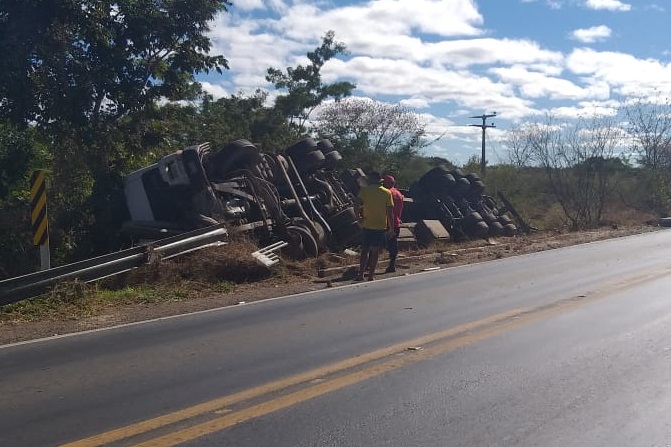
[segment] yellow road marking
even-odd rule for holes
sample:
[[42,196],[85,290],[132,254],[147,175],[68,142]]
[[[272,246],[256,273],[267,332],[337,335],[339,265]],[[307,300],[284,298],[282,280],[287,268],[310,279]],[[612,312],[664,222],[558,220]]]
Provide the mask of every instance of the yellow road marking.
[[94,447],[106,445],[116,441],[147,432],[210,412],[293,386],[307,382],[402,352],[409,346],[421,346],[442,339],[480,328],[524,313],[526,309],[517,309],[473,322],[468,323],[435,333],[345,360],[250,389],[150,419],[67,444],[60,447]]
[[[148,432],[233,405],[354,368],[404,352],[406,355],[373,365],[358,371],[310,385],[304,389],[263,402],[187,428],[163,435],[136,445],[136,447],[170,447],[223,430],[233,425],[253,419],[334,391],[393,370],[500,334],[541,319],[564,312],[606,297],[612,292],[626,290],[638,284],[669,274],[669,268],[624,279],[616,284],[609,284],[600,290],[533,309],[519,309],[499,314],[368,353],[227,396],[222,397],[200,404],[60,446],[65,447],[94,447],[101,446]],[[432,345],[422,350],[408,351],[409,347]]]
[[537,312],[530,312],[519,314],[519,318],[510,320],[503,320],[497,325],[475,332],[463,335],[459,337],[422,350],[408,351],[407,355],[390,360],[381,364],[374,365],[366,369],[311,386],[305,389],[261,403],[191,427],[173,432],[135,445],[135,447],[172,447],[228,428],[234,425],[248,421],[323,395],[417,362],[484,340],[537,320],[562,312],[571,307],[575,307],[583,303],[578,301],[572,301],[563,306],[553,307]]

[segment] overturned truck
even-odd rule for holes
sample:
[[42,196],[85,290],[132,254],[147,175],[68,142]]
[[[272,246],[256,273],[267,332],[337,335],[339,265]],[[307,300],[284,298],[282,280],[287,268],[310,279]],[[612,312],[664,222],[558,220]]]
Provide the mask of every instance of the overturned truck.
[[[129,174],[124,180],[124,192],[131,219],[123,224],[122,231],[136,240],[157,239],[224,222],[231,234],[245,233],[253,237],[261,246],[273,246],[279,241],[287,242],[286,253],[294,258],[313,257],[324,251],[339,251],[359,244],[361,228],[355,210],[355,199],[359,189],[365,185],[365,175],[360,169],[346,170],[339,174],[336,168],[342,157],[329,141],[305,138],[277,154],[263,153],[248,140],[235,140],[215,152],[208,143],[192,146],[164,157],[157,163]],[[407,201],[402,219],[411,224],[429,221],[440,224],[456,239],[517,234],[517,228],[492,197],[484,196],[484,185],[474,173],[468,175],[439,166],[428,172],[404,192]]]

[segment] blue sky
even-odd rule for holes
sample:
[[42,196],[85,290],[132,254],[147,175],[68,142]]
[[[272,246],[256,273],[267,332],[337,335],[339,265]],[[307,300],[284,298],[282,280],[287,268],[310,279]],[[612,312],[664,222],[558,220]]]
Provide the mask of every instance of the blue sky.
[[305,53],[317,47],[326,31],[334,30],[337,40],[347,44],[349,54],[324,66],[322,73],[325,83],[346,80],[358,84],[353,96],[404,104],[422,115],[430,135],[443,137],[424,151],[426,155],[438,155],[460,164],[480,153],[480,129],[469,125],[482,123],[468,117],[496,111],[495,128],[488,130],[488,164],[506,161],[506,150],[502,140],[506,129],[518,124],[539,120],[547,113],[561,119],[596,114],[614,115],[622,101],[629,97],[671,93],[671,41],[667,40],[671,5],[665,0],[382,0],[361,1],[341,0],[233,0],[233,6],[212,24],[213,53],[224,54],[231,68],[222,75],[209,75],[200,79],[206,89],[217,98],[235,93],[249,93],[260,87],[274,93],[274,88],[265,81],[265,72],[268,67],[283,68],[306,62]]

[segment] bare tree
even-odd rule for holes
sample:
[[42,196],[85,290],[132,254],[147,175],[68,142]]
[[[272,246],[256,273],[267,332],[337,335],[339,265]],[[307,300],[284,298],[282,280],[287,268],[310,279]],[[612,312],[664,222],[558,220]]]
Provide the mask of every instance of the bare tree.
[[398,104],[393,104],[358,98],[348,98],[327,104],[323,107],[314,123],[315,130],[320,136],[330,139],[344,155],[351,158],[356,162],[370,165],[372,161],[379,161],[392,154],[405,154],[409,156],[415,155],[430,142],[426,139],[425,126],[419,114]]
[[658,95],[651,97],[639,97],[625,105],[622,110],[627,120],[627,130],[633,141],[633,148],[639,155],[639,162],[645,167],[655,170],[670,167],[669,150],[671,146],[671,99],[663,98]]
[[614,184],[613,156],[622,139],[622,132],[615,124],[613,118],[602,116],[593,116],[589,118],[583,118],[570,122],[561,122],[547,115],[544,121],[531,124],[524,129],[526,141],[533,153],[534,157],[546,173],[551,189],[573,229],[596,226],[600,223],[609,192]]
[[520,168],[526,167],[533,163],[533,152],[529,141],[526,137],[526,133],[522,126],[516,126],[507,131],[503,140],[503,145],[507,148],[508,152],[507,161],[513,166]]

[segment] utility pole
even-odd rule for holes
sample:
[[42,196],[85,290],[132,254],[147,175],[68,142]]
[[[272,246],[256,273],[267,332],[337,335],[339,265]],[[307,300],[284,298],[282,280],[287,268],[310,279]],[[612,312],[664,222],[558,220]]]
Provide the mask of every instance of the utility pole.
[[483,124],[472,124],[469,126],[480,127],[482,130],[482,143],[481,166],[481,172],[484,177],[486,169],[486,129],[497,127],[493,124],[486,124],[486,119],[497,116],[497,112],[493,112],[492,114],[484,114],[480,116],[473,116],[469,118],[476,119],[481,119]]

